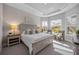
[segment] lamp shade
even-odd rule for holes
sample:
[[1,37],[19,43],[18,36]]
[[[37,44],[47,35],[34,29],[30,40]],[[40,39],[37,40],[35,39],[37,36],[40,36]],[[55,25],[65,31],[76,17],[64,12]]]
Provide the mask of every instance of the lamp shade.
[[13,30],[17,29],[17,25],[15,24],[11,24],[11,29]]

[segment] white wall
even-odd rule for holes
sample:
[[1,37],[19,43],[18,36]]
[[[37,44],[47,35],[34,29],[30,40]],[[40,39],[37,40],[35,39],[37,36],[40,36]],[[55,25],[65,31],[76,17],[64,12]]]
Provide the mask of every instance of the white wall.
[[2,8],[3,8],[1,2],[0,5],[0,53],[2,49],[2,31],[3,33],[2,28],[2,20],[3,16],[2,11],[3,13]]
[[77,29],[79,29],[79,3],[76,7],[77,11],[76,10],[77,16]]
[[27,24],[36,25],[40,25],[40,17],[33,15],[28,16],[30,15],[26,15],[24,18],[24,23]]
[[[3,6],[4,10],[4,22],[5,22],[9,24],[15,23],[18,24],[25,23],[25,20],[27,24],[29,20],[29,24],[37,24],[40,18],[40,17],[33,15],[27,12],[24,12],[15,8],[5,5]],[[35,22],[35,20],[36,20],[36,21]]]
[[19,24],[23,22],[24,18],[24,13],[21,11],[11,7],[4,5],[3,4],[3,9],[4,13],[3,11],[4,16],[3,14],[4,18],[4,22],[8,24],[13,24],[11,23]]

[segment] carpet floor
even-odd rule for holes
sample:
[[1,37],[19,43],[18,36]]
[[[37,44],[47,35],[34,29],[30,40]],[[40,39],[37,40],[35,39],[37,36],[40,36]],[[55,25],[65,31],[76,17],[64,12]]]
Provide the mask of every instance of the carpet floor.
[[[53,44],[51,44],[47,47],[38,53],[37,55],[73,55],[74,54],[73,49],[73,44],[70,43],[65,41],[59,41],[55,40],[54,39]],[[20,43],[20,44],[8,47],[3,48],[2,51],[1,55],[29,55],[28,49],[24,44]]]

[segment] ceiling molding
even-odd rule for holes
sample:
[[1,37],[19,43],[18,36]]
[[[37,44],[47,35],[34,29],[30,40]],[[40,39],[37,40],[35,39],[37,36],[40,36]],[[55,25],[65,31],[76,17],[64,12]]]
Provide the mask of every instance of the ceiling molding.
[[44,17],[48,17],[53,16],[58,14],[63,13],[71,9],[77,5],[78,4],[70,4],[69,6],[65,8],[60,11],[55,13],[51,13],[50,15],[41,15]]
[[39,15],[42,14],[41,12],[31,7],[30,7],[27,5],[23,3],[8,3],[4,4],[15,8],[21,10],[32,14],[37,16],[41,16]]
[[23,11],[28,12],[34,15],[42,17],[48,17],[53,16],[58,14],[63,13],[69,10],[77,5],[78,4],[70,4],[66,7],[60,10],[61,11],[52,12],[52,11],[48,14],[44,14],[36,9],[31,7],[26,4],[22,3],[17,3],[19,4],[15,3],[6,3],[6,5],[13,7],[14,7]]
[[56,9],[58,10],[52,11],[49,13],[46,14],[48,15],[61,11],[61,9]]

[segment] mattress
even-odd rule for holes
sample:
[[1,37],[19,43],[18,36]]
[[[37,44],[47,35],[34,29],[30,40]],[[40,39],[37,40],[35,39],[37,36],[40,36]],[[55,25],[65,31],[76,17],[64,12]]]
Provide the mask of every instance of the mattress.
[[35,34],[29,35],[29,34],[21,36],[24,37],[28,40],[28,39],[32,42],[30,43],[35,43],[40,41],[51,36],[52,36],[52,35],[44,33],[37,33],[39,34]]

